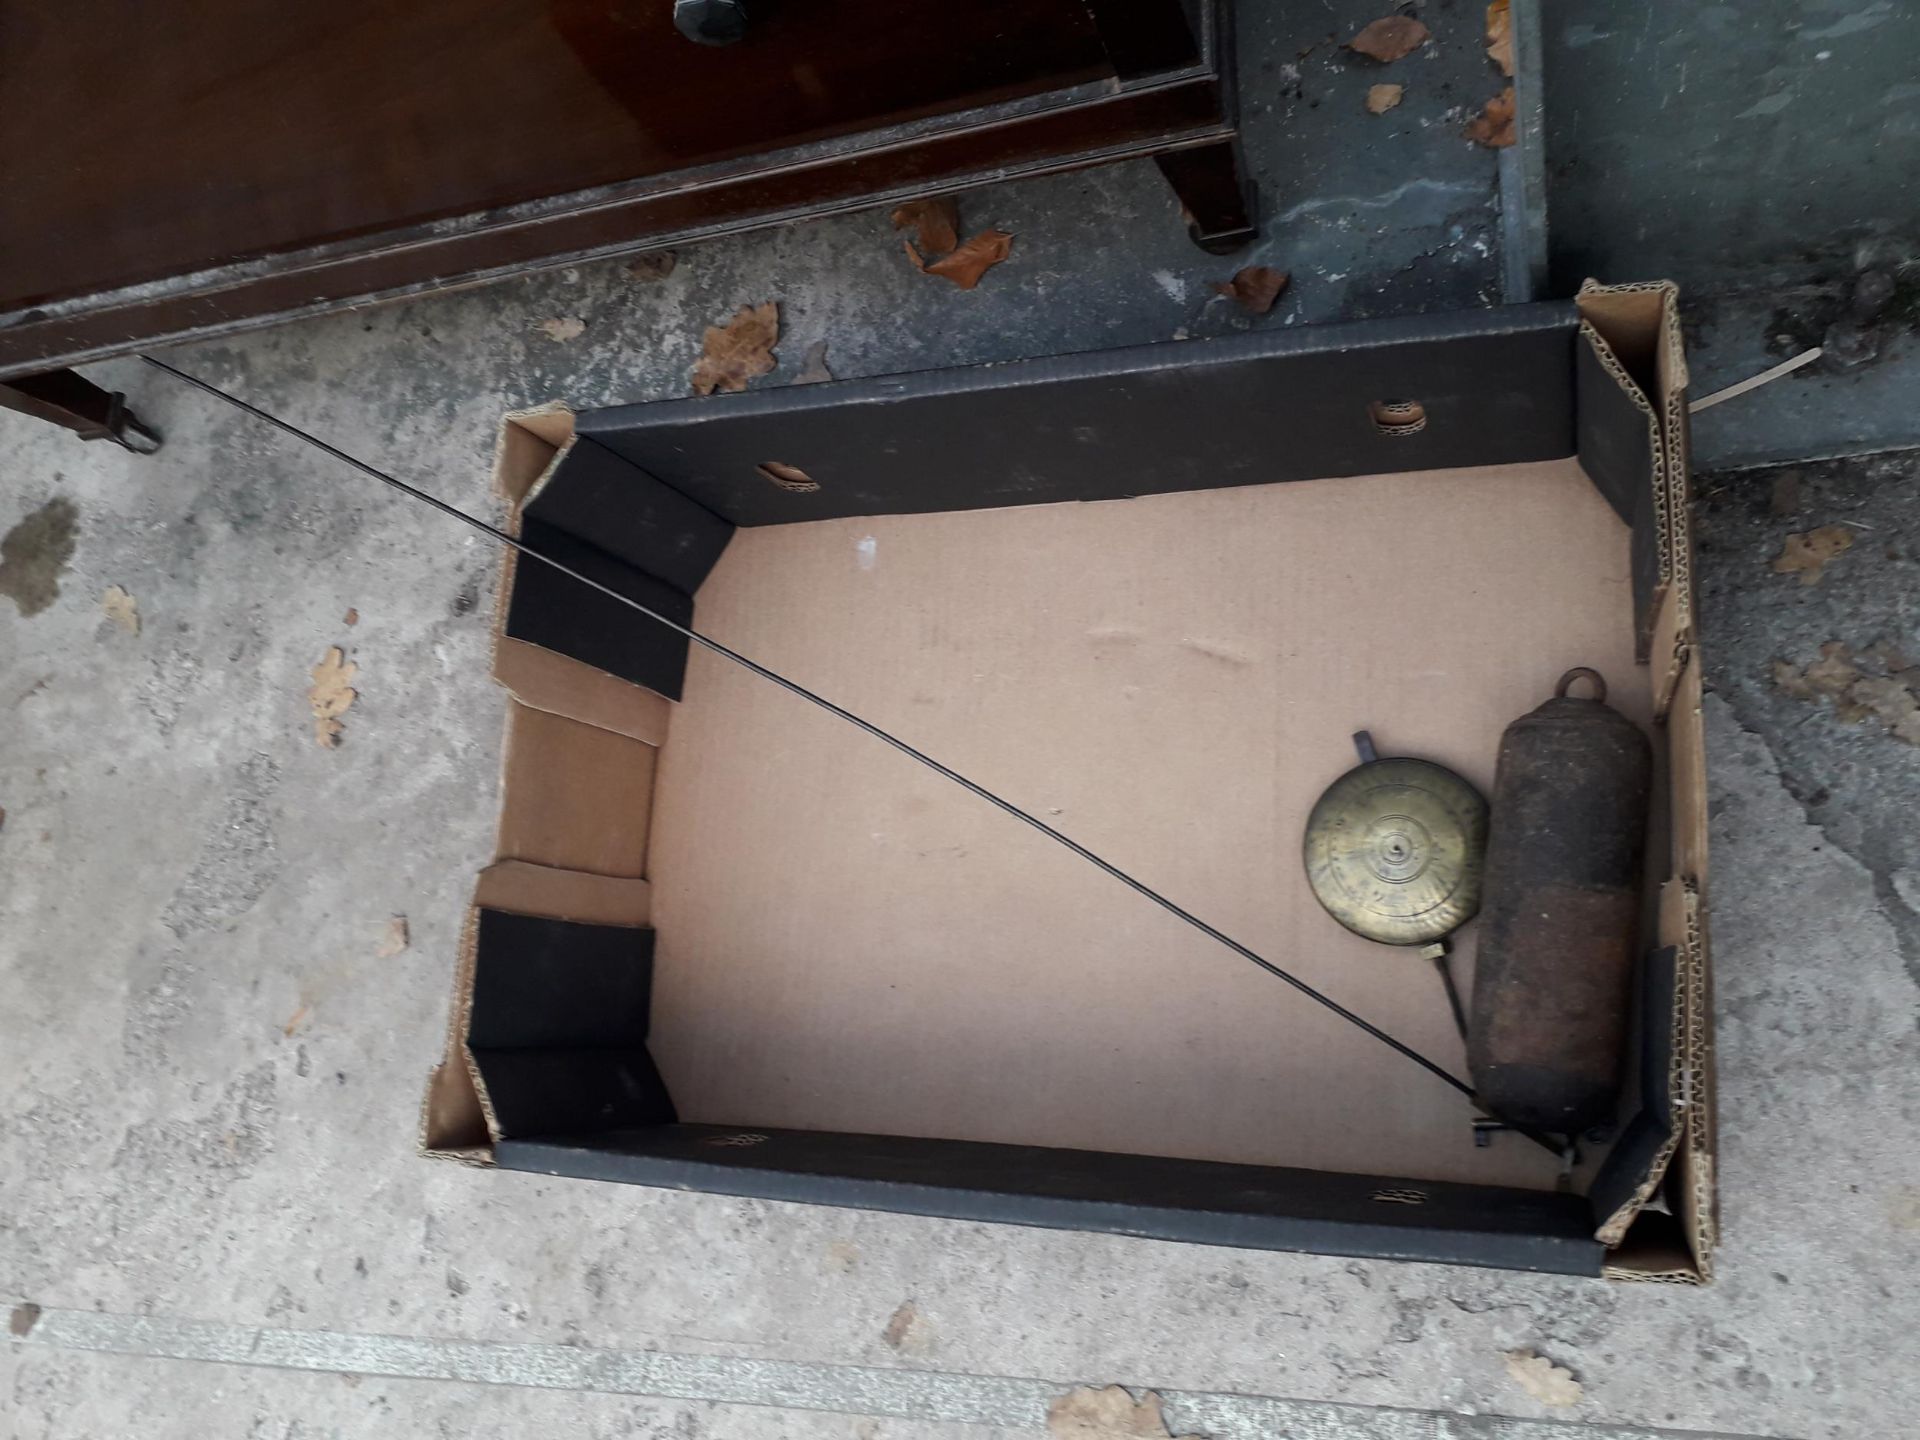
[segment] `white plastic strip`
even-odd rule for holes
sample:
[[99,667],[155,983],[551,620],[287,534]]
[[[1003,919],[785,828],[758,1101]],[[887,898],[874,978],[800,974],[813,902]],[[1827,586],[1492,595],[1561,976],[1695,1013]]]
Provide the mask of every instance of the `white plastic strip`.
[[1823,353],[1822,347],[1814,347],[1749,378],[1705,396],[1689,405],[1689,414],[1695,413],[1742,395],[1783,377],[1820,358]]

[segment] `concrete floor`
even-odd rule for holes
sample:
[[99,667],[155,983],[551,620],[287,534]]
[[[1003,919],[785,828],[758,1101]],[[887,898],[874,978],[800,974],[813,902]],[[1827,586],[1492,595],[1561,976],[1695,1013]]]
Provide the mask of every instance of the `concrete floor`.
[[[96,368],[168,434],[162,454],[141,460],[0,415],[0,534],[58,498],[73,506],[77,538],[51,597],[1,578],[0,692],[0,1304],[33,1303],[0,1355],[0,1433],[16,1436],[604,1435],[875,1440],[1035,1435],[1058,1385],[1117,1381],[1166,1391],[1174,1427],[1224,1437],[1552,1436],[1543,1421],[1770,1436],[1889,1434],[1920,1407],[1920,1180],[1914,986],[1920,975],[1920,749],[1775,686],[1773,660],[1813,661],[1824,641],[1920,649],[1920,463],[1910,456],[1805,467],[1792,502],[1767,472],[1708,476],[1700,512],[1708,668],[1726,1239],[1716,1286],[1697,1291],[1201,1248],[480,1173],[415,1158],[416,1104],[443,1027],[451,961],[472,874],[490,851],[503,702],[484,677],[495,556],[458,527],[130,362]],[[1294,292],[1266,321],[1248,321],[1207,289],[1233,268],[1190,249],[1150,166],[1125,166],[967,196],[965,222],[1015,232],[1014,258],[966,294],[910,272],[880,214],[689,249],[664,283],[636,283],[616,263],[277,330],[171,358],[460,505],[484,512],[493,422],[504,409],[556,397],[584,406],[681,392],[703,326],[752,301],[782,300],[781,384],[817,339],[844,376],[1491,299],[1492,159],[1458,143],[1449,96],[1410,93],[1390,168],[1362,146],[1311,175],[1278,143],[1256,147],[1276,224],[1250,258],[1293,268]],[[334,643],[362,667],[342,749],[312,744],[306,670]],[[1768,568],[1787,532],[1850,521],[1861,539],[1812,587]],[[1550,1412],[1506,1378],[1504,1351],[1534,1348],[1581,1377],[1582,1404]],[[1251,98],[1258,126],[1318,124],[1278,77]],[[1307,65],[1306,95],[1357,111],[1365,79]],[[106,619],[98,598],[112,584],[137,598],[139,634]],[[390,915],[409,917],[411,948],[387,960],[375,953]],[[562,344],[535,327],[568,316],[587,328]]]

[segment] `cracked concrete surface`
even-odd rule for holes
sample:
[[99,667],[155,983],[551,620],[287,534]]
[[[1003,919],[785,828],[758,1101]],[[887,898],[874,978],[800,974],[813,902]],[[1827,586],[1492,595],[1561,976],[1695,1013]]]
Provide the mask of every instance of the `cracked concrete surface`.
[[[1705,640],[1718,691],[1742,726],[1767,746],[1789,791],[1824,838],[1863,866],[1896,937],[1910,977],[1920,984],[1920,762],[1920,747],[1894,735],[1878,714],[1856,714],[1817,695],[1806,699],[1779,684],[1776,661],[1802,667],[1819,660],[1823,646],[1844,645],[1865,678],[1892,677],[1895,690],[1920,691],[1920,490],[1920,453],[1903,453],[1701,477],[1699,571]],[[1789,537],[1827,526],[1849,529],[1855,537],[1810,586],[1768,568]]]
[[[484,677],[495,556],[461,529],[131,363],[95,367],[168,435],[161,455],[143,461],[0,414],[0,534],[57,498],[76,507],[76,542],[44,611],[0,603],[0,1303],[369,1335],[443,1337],[1164,1387],[1390,1408],[1792,1437],[1895,1433],[1920,1406],[1920,1183],[1914,956],[1920,753],[1771,687],[1771,661],[1920,634],[1920,513],[1912,456],[1804,468],[1797,511],[1774,514],[1772,476],[1713,476],[1699,508],[1709,705],[1725,1238],[1715,1287],[1697,1291],[1211,1249],[480,1173],[415,1158],[416,1103],[444,1023],[449,970],[472,873],[490,852],[502,701]],[[746,302],[782,300],[781,384],[820,339],[843,377],[1476,301],[1493,291],[1491,156],[1458,142],[1455,110],[1485,87],[1471,5],[1410,85],[1391,154],[1326,138],[1359,124],[1368,75],[1322,53],[1279,67],[1319,31],[1252,46],[1251,143],[1271,213],[1325,197],[1230,265],[1192,250],[1150,165],[1118,167],[965,196],[966,224],[1015,232],[1014,256],[968,293],[910,271],[882,215],[860,215],[688,249],[665,281],[641,283],[612,263],[179,351],[175,361],[482,514],[498,414],[553,397],[588,405],[682,393],[701,329]],[[569,1433],[701,1439],[1031,1435],[1030,1430],[446,1383],[196,1366],[10,1342],[0,1350],[0,1412],[19,1437]],[[313,744],[306,671],[334,643],[362,667],[339,751]],[[1815,587],[1769,571],[1784,533],[1850,520],[1871,528]],[[1586,1388],[1579,1408],[1549,1413],[1512,1386],[1502,1356],[1522,1347],[1571,1367]],[[1207,289],[1241,262],[1292,268],[1295,284],[1271,316],[1253,321]],[[98,596],[117,583],[139,600],[137,636],[104,619]],[[389,960],[375,954],[389,915],[408,915],[413,944]],[[1389,1433],[1328,1412],[1315,1439]],[[587,322],[579,339],[556,344],[535,327],[565,315]],[[886,1338],[910,1302],[914,1354]]]
[[[1809,468],[1795,515],[1773,515],[1769,476],[1716,477],[1701,507],[1712,779],[1726,1242],[1717,1286],[1701,1292],[1187,1247],[478,1173],[414,1158],[415,1104],[443,1022],[448,970],[470,875],[489,847],[501,701],[483,678],[492,559],[450,526],[187,394],[120,370],[171,438],[160,457],[140,461],[9,420],[0,430],[6,525],[61,493],[80,510],[79,542],[54,604],[29,620],[0,607],[5,968],[0,970],[0,1278],[13,1301],[318,1329],[834,1361],[1546,1418],[1505,1379],[1503,1352],[1531,1347],[1576,1371],[1588,1397],[1571,1419],[1782,1435],[1875,1434],[1920,1405],[1920,1376],[1900,1362],[1920,1321],[1914,979],[1901,958],[1917,775],[1906,747],[1768,689],[1771,661],[1840,635],[1862,645],[1914,621],[1910,458]],[[541,393],[606,394],[523,369],[525,320],[568,304],[612,314],[621,279],[560,276],[267,335],[189,358],[192,365],[482,511],[492,416]],[[397,1404],[424,1427],[478,1412],[634,1434],[854,1435],[856,1420],[495,1391],[476,1399],[383,1380],[319,1393],[319,1378],[156,1376],[163,1362],[48,1354],[22,1345],[5,1355],[17,1434],[103,1433],[144,1394],[153,1434],[193,1434],[213,1403],[342,1435],[374,1433]],[[341,750],[314,746],[304,697],[307,666],[337,642],[363,667]],[[1877,527],[1810,588],[1768,568],[1785,532],[1846,518]],[[743,255],[687,255],[685,311],[717,314],[764,283]],[[595,360],[618,388],[664,308],[643,295]],[[96,601],[109,583],[136,594],[145,623],[136,637],[103,620]],[[412,362],[428,329],[467,357],[424,379]],[[375,955],[387,916],[409,915],[414,944],[391,961]],[[885,1334],[910,1300],[919,1354],[897,1354]],[[672,385],[671,363],[652,360],[654,389]]]

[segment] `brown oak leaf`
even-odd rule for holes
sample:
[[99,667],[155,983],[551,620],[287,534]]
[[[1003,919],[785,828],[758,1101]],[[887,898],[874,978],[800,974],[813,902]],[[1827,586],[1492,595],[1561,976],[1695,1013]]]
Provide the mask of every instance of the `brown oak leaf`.
[[1573,1406],[1582,1398],[1583,1388],[1567,1369],[1529,1351],[1516,1350],[1506,1353],[1506,1367],[1511,1377],[1530,1395],[1544,1405],[1559,1407]]
[[1772,663],[1772,677],[1775,688],[1795,699],[1812,700],[1814,691],[1800,667],[1787,660],[1775,659]]
[[135,598],[121,586],[115,585],[106,588],[101,597],[101,608],[107,619],[130,635],[138,635],[140,628],[140,619]]
[[1854,542],[1854,532],[1843,525],[1821,526],[1809,532],[1789,534],[1786,538],[1779,556],[1773,560],[1771,567],[1776,574],[1799,574],[1800,583],[1804,586],[1816,585],[1823,575],[1826,564],[1850,548]]
[[1839,641],[1828,641],[1820,646],[1821,658],[1807,668],[1804,674],[1809,687],[1817,693],[1836,695],[1848,689],[1861,673],[1853,659],[1850,647]]
[[724,326],[708,326],[704,333],[702,355],[691,370],[692,390],[699,395],[709,395],[717,391],[734,392],[745,390],[748,379],[769,373],[776,367],[773,350],[779,339],[778,305],[771,301],[753,306],[742,306]]
[[905,202],[892,210],[890,218],[895,231],[914,227],[920,252],[928,256],[943,255],[954,250],[959,242],[958,232],[959,216],[956,202],[947,196]]
[[1466,126],[1465,133],[1468,138],[1487,148],[1504,148],[1513,145],[1516,139],[1515,117],[1516,113],[1516,100],[1514,87],[1508,86],[1498,95],[1489,100],[1481,113]]
[[1870,716],[1879,719],[1893,736],[1909,744],[1920,745],[1920,699],[1899,677],[1861,677],[1846,690],[1848,706],[1857,713],[1843,718],[1864,719]]
[[933,1346],[932,1331],[925,1319],[920,1316],[913,1300],[907,1299],[894,1311],[882,1333],[882,1338],[889,1347],[904,1354],[915,1355],[926,1355]]
[[986,271],[1008,258],[1014,236],[996,229],[988,229],[972,237],[945,256],[930,263],[924,262],[910,240],[903,242],[907,253],[915,265],[925,273],[940,276],[950,280],[962,289],[974,289]]
[[1049,1405],[1047,1433],[1056,1440],[1202,1440],[1193,1434],[1173,1438],[1164,1417],[1160,1397],[1151,1391],[1137,1402],[1125,1387],[1115,1384],[1103,1388],[1079,1387],[1058,1397]]
[[675,270],[678,258],[672,249],[646,252],[627,262],[626,271],[630,278],[640,283],[655,283],[666,280]]
[[1401,104],[1404,93],[1404,86],[1397,84],[1383,84],[1371,85],[1365,100],[1365,106],[1370,114],[1381,115]]
[[542,321],[535,328],[539,330],[555,343],[565,343],[577,338],[586,330],[586,322],[580,317],[570,316],[553,318]]
[[313,682],[309,692],[316,743],[323,748],[336,748],[340,743],[344,728],[339,718],[354,702],[358,693],[350,686],[357,673],[357,664],[346,660],[341,647],[332,646],[310,672]]
[[1828,641],[1820,647],[1821,658],[1804,668],[1785,660],[1774,660],[1773,679],[1777,688],[1796,699],[1811,700],[1819,696],[1837,697],[1843,695],[1861,675],[1848,645],[1838,641]]
[[1909,653],[1898,644],[1882,639],[1869,646],[1865,653],[1890,673],[1908,683],[1920,685],[1920,666]]
[[1290,273],[1266,266],[1243,267],[1229,282],[1215,282],[1213,288],[1218,293],[1233,299],[1253,314],[1266,314],[1271,310],[1278,297],[1289,285]]
[[1503,75],[1510,78],[1514,75],[1514,56],[1512,30],[1511,0],[1490,0],[1486,12],[1487,55]]
[[1388,63],[1398,60],[1426,43],[1430,37],[1430,31],[1424,23],[1406,16],[1393,15],[1371,22],[1346,43],[1346,48],[1381,63]]

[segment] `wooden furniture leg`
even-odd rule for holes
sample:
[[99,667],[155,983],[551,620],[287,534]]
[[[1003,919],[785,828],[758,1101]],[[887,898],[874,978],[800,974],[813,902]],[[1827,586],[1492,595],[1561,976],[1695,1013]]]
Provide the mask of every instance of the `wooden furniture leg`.
[[1191,24],[1182,0],[1085,0],[1103,46],[1118,76],[1123,80],[1192,65],[1200,57]]
[[0,406],[71,430],[83,440],[108,439],[135,453],[151,454],[159,448],[162,438],[126,406],[122,392],[108,392],[69,369],[65,369],[0,380]]
[[1206,145],[1159,154],[1154,159],[1181,203],[1188,222],[1189,235],[1197,245],[1211,254],[1226,255],[1241,249],[1257,236],[1254,187],[1245,174],[1237,140],[1225,140]]

